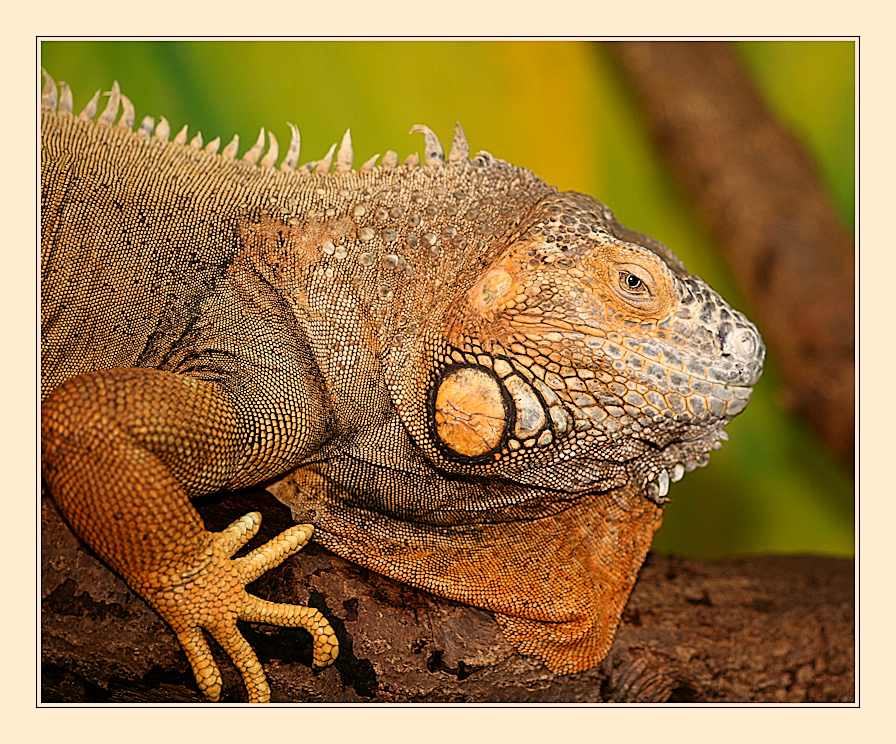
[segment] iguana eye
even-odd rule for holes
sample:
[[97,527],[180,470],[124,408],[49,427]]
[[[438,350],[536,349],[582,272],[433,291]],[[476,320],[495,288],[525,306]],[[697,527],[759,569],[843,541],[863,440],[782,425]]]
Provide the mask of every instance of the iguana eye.
[[630,292],[640,294],[649,292],[649,290],[645,283],[638,277],[630,272],[622,271],[620,274],[620,284],[623,289]]
[[639,312],[649,312],[654,310],[661,297],[663,286],[661,277],[657,277],[645,266],[640,263],[630,262],[608,262],[606,278],[608,285],[625,304]]
[[632,264],[613,266],[616,277],[617,287],[625,297],[638,302],[642,302],[651,298],[654,293],[654,280],[648,271],[640,266]]

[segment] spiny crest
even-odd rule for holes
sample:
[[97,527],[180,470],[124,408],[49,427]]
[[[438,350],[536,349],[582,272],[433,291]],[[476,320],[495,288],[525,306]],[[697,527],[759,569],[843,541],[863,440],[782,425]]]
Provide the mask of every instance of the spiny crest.
[[[335,143],[322,159],[299,166],[300,138],[298,127],[288,122],[292,133],[290,145],[279,167],[280,171],[293,171],[304,174],[343,173],[352,171],[354,156],[351,141],[350,131],[346,131],[338,150]],[[98,119],[97,112],[101,92],[97,91],[77,117],[84,120],[95,121],[98,125],[121,128],[133,132],[136,119],[134,105],[120,90],[116,80],[107,94],[110,98]],[[441,144],[436,135],[426,126],[416,124],[410,132],[423,134],[425,149],[424,161],[426,166],[436,167],[467,162],[470,150],[461,125],[457,122],[454,137],[447,161]],[[62,81],[57,84],[47,72],[42,69],[45,82],[41,99],[42,108],[62,116],[74,116],[72,92],[68,84]],[[174,136],[173,143],[180,146],[186,146],[215,155],[219,153],[224,159],[232,162],[237,159],[239,140],[238,134],[221,150],[220,136],[203,146],[201,131],[188,141],[188,129],[186,125]],[[241,158],[242,162],[268,169],[274,169],[280,152],[274,133],[268,132],[268,147],[265,153],[265,133],[263,127],[256,142]],[[171,134],[170,123],[162,116],[157,125],[152,117],[146,115],[135,132],[138,137],[168,142]],[[397,153],[390,150],[383,156],[380,168],[391,169],[399,166]],[[484,166],[496,161],[489,153],[483,151],[477,154],[477,165]],[[363,163],[359,170],[363,172],[376,169],[377,154]],[[407,157],[403,163],[407,166],[419,166],[420,160],[416,153]]]

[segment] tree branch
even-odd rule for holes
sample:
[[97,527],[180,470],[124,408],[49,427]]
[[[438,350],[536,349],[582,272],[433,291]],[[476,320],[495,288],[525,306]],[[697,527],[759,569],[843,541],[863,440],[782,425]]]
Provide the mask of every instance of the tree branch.
[[[513,652],[489,613],[426,594],[349,563],[313,545],[252,585],[252,591],[268,599],[314,605],[328,616],[339,636],[341,651],[334,668],[312,674],[310,638],[304,631],[243,624],[243,630],[266,668],[275,702],[818,702],[854,700],[853,561],[806,557],[767,557],[708,563],[662,555],[650,556],[636,585],[611,653],[598,668],[572,676],[554,676],[540,664]],[[43,499],[42,655],[42,701],[47,702],[196,702],[200,700],[186,660],[167,626],[69,532],[48,496]],[[266,493],[252,492],[231,495],[200,507],[207,526],[215,531],[249,510],[260,509],[265,517],[255,545],[292,524],[287,510]],[[245,701],[245,694],[234,668],[222,662],[226,701]]]

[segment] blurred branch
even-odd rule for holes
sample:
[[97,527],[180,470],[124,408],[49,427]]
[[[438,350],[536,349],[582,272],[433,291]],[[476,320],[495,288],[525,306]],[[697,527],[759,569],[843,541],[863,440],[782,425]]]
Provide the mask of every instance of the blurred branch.
[[770,352],[784,373],[787,386],[784,403],[807,421],[844,464],[854,468],[855,325],[854,246],[839,220],[816,170],[798,142],[775,121],[762,102],[731,44],[718,42],[614,42],[609,44],[639,99],[658,144],[671,169],[710,225],[745,291]]

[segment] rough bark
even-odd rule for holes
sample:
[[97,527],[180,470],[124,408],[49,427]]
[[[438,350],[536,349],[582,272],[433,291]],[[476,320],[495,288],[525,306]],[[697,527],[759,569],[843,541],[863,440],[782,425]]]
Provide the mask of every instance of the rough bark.
[[[313,545],[252,585],[252,591],[269,599],[310,604],[324,611],[336,629],[342,648],[335,666],[315,675],[310,668],[310,640],[304,631],[243,624],[243,630],[266,667],[275,702],[844,702],[855,700],[853,562],[815,557],[772,556],[708,563],[662,555],[650,555],[629,603],[612,650],[601,666],[584,673],[559,677],[511,650],[489,613],[425,594],[346,562]],[[200,702],[186,659],[166,625],[71,534],[48,496],[42,501],[42,663],[41,696],[42,702]],[[209,529],[219,529],[246,512],[259,508],[265,516],[259,541],[272,537],[291,523],[286,509],[268,495],[256,492],[237,494],[203,504],[200,509]],[[245,694],[234,668],[224,662],[225,702],[245,701]]]
[[751,304],[750,311],[787,380],[786,403],[812,426],[844,464],[854,467],[855,329],[855,265],[853,241],[842,226],[815,167],[799,143],[769,114],[731,44],[716,42],[619,42],[610,44],[642,106],[659,147],[675,177],[697,205],[721,245]]

